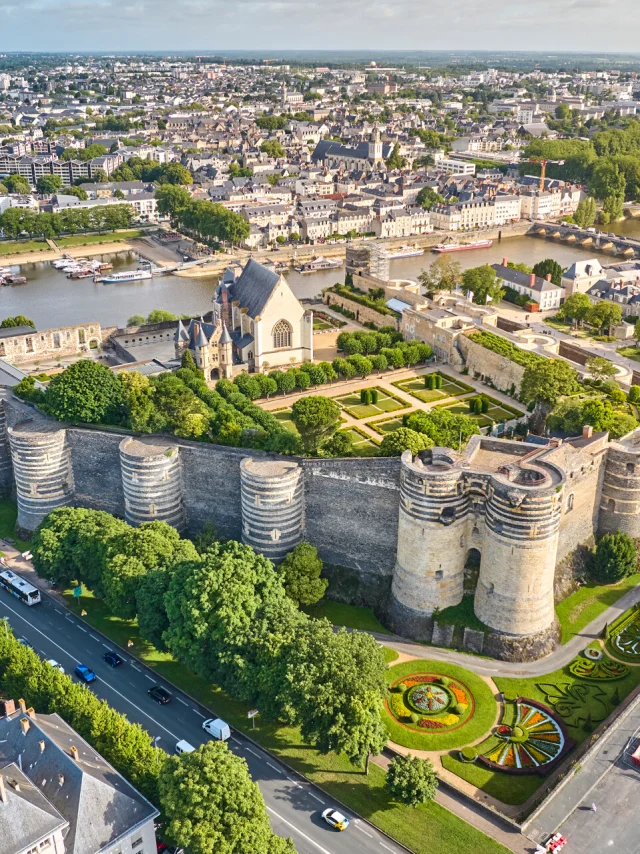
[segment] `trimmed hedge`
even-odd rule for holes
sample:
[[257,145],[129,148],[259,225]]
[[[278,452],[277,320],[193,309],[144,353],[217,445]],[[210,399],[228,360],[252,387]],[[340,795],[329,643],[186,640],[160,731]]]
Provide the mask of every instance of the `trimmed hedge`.
[[525,351],[515,345],[511,342],[493,333],[483,330],[478,330],[469,334],[469,339],[479,344],[487,349],[495,352],[524,367],[532,366],[544,360],[542,357],[530,352]]

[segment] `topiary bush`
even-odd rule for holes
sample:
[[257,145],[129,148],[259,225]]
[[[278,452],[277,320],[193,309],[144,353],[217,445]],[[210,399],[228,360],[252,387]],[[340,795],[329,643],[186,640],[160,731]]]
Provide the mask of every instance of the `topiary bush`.
[[459,751],[460,759],[464,762],[474,762],[478,755],[478,751],[473,747],[466,747]]
[[504,702],[515,703],[518,697],[518,693],[512,690],[507,691],[503,692],[503,696]]
[[449,685],[451,681],[449,677],[443,676],[439,676],[437,680],[437,682],[445,687]]
[[373,404],[377,404],[378,400],[378,390],[373,388],[370,392],[371,402]]
[[467,709],[467,705],[464,703],[458,703],[452,708],[452,712],[457,715],[462,715]]

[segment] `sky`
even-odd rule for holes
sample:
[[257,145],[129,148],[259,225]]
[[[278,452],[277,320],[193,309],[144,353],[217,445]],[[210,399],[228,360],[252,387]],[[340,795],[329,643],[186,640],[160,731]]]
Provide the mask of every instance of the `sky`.
[[439,0],[0,0],[0,51],[102,51],[189,50],[222,53],[226,50],[332,49],[521,50],[596,52],[639,52],[640,2],[634,0]]

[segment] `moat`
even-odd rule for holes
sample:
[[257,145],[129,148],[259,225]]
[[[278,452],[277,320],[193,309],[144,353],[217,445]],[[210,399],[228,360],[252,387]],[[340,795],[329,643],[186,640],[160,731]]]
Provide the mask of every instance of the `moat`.
[[[156,276],[152,280],[113,284],[96,284],[91,279],[71,280],[47,262],[23,264],[20,272],[29,279],[26,285],[0,287],[0,318],[22,313],[32,318],[39,328],[70,325],[95,320],[106,326],[125,324],[128,317],[137,314],[147,315],[152,309],[161,308],[180,314],[204,313],[209,310],[211,297],[219,276],[187,278],[172,275]],[[614,263],[611,255],[578,248],[561,243],[529,237],[516,237],[495,241],[490,249],[468,251],[455,256],[464,268],[498,262],[504,257],[531,265],[547,257],[552,257],[565,267],[581,257],[599,257],[603,264]],[[292,270],[286,274],[297,298],[312,298],[319,295],[322,289],[344,279],[344,268],[304,276]],[[416,278],[423,269],[431,264],[437,256],[427,251],[423,256],[392,261],[391,272],[394,279]],[[135,268],[135,253],[125,252],[108,256],[116,271]],[[611,226],[612,231],[635,237],[640,236],[640,220],[627,221]]]

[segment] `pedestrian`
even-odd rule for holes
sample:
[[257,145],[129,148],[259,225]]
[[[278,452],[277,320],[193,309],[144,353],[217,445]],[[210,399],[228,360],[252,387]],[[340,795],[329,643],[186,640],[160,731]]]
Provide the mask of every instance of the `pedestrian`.
[[591,811],[596,812],[597,810],[596,804],[594,803],[592,803],[591,806]]

